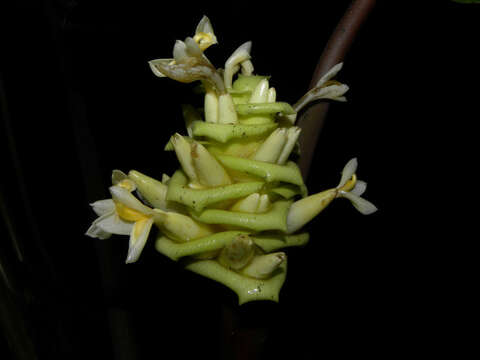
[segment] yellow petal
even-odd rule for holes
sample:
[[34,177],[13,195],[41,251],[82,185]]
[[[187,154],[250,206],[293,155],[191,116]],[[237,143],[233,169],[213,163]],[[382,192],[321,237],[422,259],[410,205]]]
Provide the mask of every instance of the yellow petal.
[[145,245],[151,228],[153,223],[153,218],[145,218],[136,222],[133,227],[130,235],[129,248],[126,263],[132,263],[137,261]]
[[121,202],[116,201],[114,202],[115,204],[116,212],[118,215],[122,220],[134,222],[146,219],[148,216],[134,209],[130,208]]

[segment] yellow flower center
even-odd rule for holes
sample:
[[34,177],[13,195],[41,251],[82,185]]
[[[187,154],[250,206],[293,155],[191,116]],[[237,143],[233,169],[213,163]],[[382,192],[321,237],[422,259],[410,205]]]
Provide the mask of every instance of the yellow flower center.
[[140,212],[139,211],[128,207],[122,203],[115,201],[114,201],[116,209],[116,211],[119,217],[126,221],[136,222],[141,220],[145,220],[149,218],[150,217]]
[[200,32],[196,33],[193,39],[199,46],[202,51],[206,50],[208,47],[214,43],[212,35],[212,34],[209,33]]
[[353,174],[352,178],[348,181],[346,182],[344,186],[337,190],[342,191],[343,191],[347,192],[353,189],[357,181],[357,178],[355,174]]

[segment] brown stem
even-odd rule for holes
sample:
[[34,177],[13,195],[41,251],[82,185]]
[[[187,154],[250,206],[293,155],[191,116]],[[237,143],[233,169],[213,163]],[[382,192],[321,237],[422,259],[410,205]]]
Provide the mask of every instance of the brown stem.
[[[315,86],[318,81],[331,67],[344,60],[346,54],[354,40],[361,26],[365,21],[375,4],[376,0],[354,0],[344,14],[331,36],[316,66],[310,85],[309,89]],[[321,102],[310,106],[299,116],[298,125],[302,130],[302,134],[299,140],[301,155],[299,161],[299,166],[305,180],[307,179],[319,134],[323,126],[329,106],[328,102]]]

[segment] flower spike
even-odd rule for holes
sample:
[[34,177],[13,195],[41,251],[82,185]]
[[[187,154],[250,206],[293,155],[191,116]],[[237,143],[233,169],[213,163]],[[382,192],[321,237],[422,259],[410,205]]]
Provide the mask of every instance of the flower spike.
[[251,40],[240,45],[224,63],[224,69],[217,69],[205,55],[206,49],[218,42],[209,18],[203,15],[192,36],[175,41],[171,58],[156,59],[148,63],[155,76],[166,77],[185,83],[200,81],[202,86],[195,87],[204,93],[203,107],[181,104],[187,136],[176,133],[171,136],[164,151],[174,151],[179,165],[170,177],[164,174],[160,181],[131,169],[127,175],[118,169],[112,172],[111,198],[98,201],[91,205],[97,217],[87,231],[88,236],[105,239],[113,235],[130,235],[126,263],[136,262],[144,248],[152,227],[157,227],[159,234],[154,244],[156,250],[173,261],[185,259],[182,263],[186,269],[221,283],[236,293],[240,304],[256,300],[279,301],[279,294],[287,275],[287,255],[281,250],[294,246],[306,246],[310,236],[301,228],[319,214],[336,198],[347,198],[361,214],[370,214],[377,211],[376,207],[362,197],[367,187],[366,182],[357,179],[358,159],[352,158],[344,167],[337,186],[309,196],[294,153],[302,129],[294,125],[298,113],[310,103],[322,99],[344,101],[348,86],[335,81],[335,77],[343,67],[343,63],[336,64],[295,104],[277,100],[277,90],[270,86],[270,76],[256,75],[251,58]]

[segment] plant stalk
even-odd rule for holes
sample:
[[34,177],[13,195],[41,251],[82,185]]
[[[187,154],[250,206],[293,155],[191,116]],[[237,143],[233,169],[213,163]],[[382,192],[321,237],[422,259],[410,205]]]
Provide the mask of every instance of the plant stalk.
[[[343,61],[357,34],[373,8],[377,0],[353,0],[334,30],[327,43],[320,57],[314,72],[309,86],[309,90],[314,87],[320,78],[331,68],[338,63]],[[329,102],[319,102],[310,106],[299,116],[297,124],[302,130],[299,142],[301,154],[299,161],[299,165],[303,178],[306,180],[308,176],[319,135],[323,127],[329,107]]]

